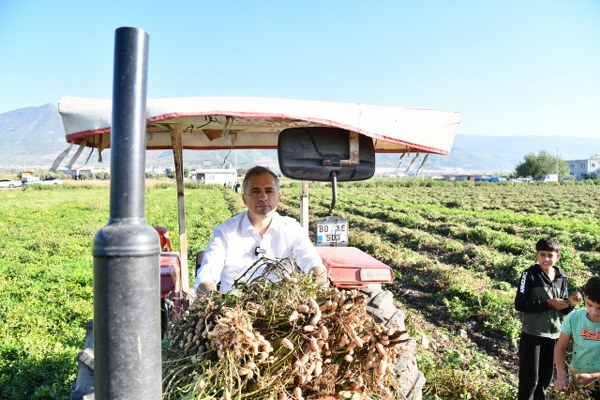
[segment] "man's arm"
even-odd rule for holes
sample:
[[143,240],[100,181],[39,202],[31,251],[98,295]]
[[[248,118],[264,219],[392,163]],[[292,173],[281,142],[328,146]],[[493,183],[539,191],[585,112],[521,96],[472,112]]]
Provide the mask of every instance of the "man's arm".
[[220,280],[220,276],[225,264],[227,244],[224,233],[217,229],[215,229],[207,246],[199,269],[194,284],[194,290],[198,293],[208,294],[212,291],[216,290],[216,285]]
[[291,236],[292,240],[287,243],[291,243],[290,254],[296,261],[305,274],[311,273],[324,282],[327,282],[327,271],[319,254],[316,248],[310,240],[308,234],[296,220],[292,220],[293,222],[288,222],[286,229],[286,233]]

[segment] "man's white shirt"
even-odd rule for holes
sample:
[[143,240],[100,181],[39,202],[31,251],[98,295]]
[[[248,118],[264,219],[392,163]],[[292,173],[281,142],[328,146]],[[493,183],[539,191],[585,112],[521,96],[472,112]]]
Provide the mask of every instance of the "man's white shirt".
[[[268,229],[262,238],[253,227],[246,212],[242,212],[216,227],[205,251],[204,257],[194,283],[195,292],[201,282],[220,282],[219,291],[224,292],[231,290],[233,283],[244,273],[244,279],[262,274],[260,270],[246,272],[261,256],[272,258],[293,258],[304,273],[308,273],[314,266],[323,266],[323,263],[314,246],[310,241],[306,232],[295,219],[275,213]],[[269,279],[277,282],[278,276],[270,275]]]

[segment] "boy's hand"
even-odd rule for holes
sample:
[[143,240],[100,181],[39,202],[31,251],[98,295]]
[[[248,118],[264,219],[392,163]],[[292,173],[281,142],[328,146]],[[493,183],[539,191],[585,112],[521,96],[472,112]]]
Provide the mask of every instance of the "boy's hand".
[[568,297],[568,301],[571,306],[575,306],[581,302],[583,298],[582,299],[582,295],[578,292],[574,292]]
[[562,310],[568,307],[569,306],[569,302],[565,300],[557,298],[553,299],[549,299],[548,301],[548,305],[552,308],[556,310]]
[[568,386],[568,380],[566,375],[560,376],[560,374],[554,382],[554,389],[560,391],[566,390]]
[[577,373],[573,375],[578,381],[581,385],[586,386],[591,383],[597,379],[597,374],[583,373]]

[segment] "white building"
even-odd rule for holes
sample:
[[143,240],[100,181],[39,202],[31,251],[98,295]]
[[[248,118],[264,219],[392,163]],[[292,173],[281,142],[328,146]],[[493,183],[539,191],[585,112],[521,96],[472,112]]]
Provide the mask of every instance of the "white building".
[[74,180],[80,179],[81,175],[100,173],[110,173],[109,169],[104,168],[100,168],[89,166],[75,166],[70,169],[66,168],[59,169],[59,171],[66,175],[70,175]]
[[193,180],[198,183],[226,185],[232,187],[238,182],[237,177],[237,170],[233,168],[220,169],[214,168],[203,168],[201,169],[191,170],[190,175]]
[[566,161],[569,167],[570,175],[574,177],[574,179],[578,180],[598,176],[600,176],[600,153],[592,156],[588,159],[576,160],[572,160]]

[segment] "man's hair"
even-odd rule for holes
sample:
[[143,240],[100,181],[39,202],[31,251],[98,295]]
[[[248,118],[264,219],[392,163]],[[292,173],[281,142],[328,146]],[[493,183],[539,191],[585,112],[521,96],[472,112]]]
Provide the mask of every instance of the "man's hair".
[[272,175],[275,181],[275,184],[278,190],[280,189],[279,179],[276,174],[271,171],[268,167],[260,166],[254,166],[248,170],[244,177],[242,186],[244,193],[247,189],[249,184],[249,180],[251,177],[261,175],[266,173]]
[[549,237],[548,237],[546,238],[541,239],[537,242],[535,247],[536,251],[551,251],[559,253],[560,249],[560,245],[556,239]]
[[594,276],[588,280],[583,289],[584,295],[589,299],[597,303],[600,303],[600,276]]

